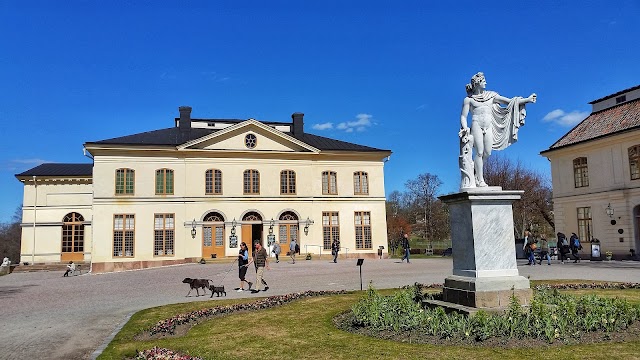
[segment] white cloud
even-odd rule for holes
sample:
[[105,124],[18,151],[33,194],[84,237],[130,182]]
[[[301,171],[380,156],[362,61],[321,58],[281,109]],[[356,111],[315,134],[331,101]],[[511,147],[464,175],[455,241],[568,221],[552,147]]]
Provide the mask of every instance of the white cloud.
[[574,111],[567,113],[560,109],[555,109],[543,117],[543,122],[550,122],[562,126],[569,127],[575,125],[586,118],[590,114],[587,112]]
[[336,128],[341,130],[345,130],[347,132],[352,132],[355,130],[361,132],[366,130],[366,128],[372,126],[372,115],[362,113],[355,116],[357,120],[344,122],[338,124]]
[[332,129],[333,127],[333,123],[331,122],[326,122],[328,123],[318,124],[314,124],[312,127],[313,129],[318,130],[323,130]]
[[311,127],[316,130],[324,130],[333,129],[342,130],[348,133],[355,132],[353,131],[361,132],[366,131],[367,128],[373,125],[372,120],[373,116],[369,114],[362,113],[355,116],[356,120],[352,121],[348,121],[339,123],[334,126],[334,122],[330,122],[319,124],[315,124]]

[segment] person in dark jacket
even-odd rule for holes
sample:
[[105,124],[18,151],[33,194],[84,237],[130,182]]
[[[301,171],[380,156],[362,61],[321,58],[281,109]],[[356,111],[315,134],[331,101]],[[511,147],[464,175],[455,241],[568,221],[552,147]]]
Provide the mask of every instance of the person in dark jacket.
[[401,260],[403,261],[406,259],[408,264],[409,262],[410,264],[410,245],[409,241],[408,234],[404,234],[402,241],[402,246],[404,250],[404,254]]
[[340,247],[340,242],[336,239],[334,239],[331,245],[331,247],[333,258],[333,262],[336,263],[337,263],[338,251],[339,253]]
[[577,235],[578,234],[572,233],[569,243],[570,243],[570,247],[572,255],[574,258],[574,263],[580,262],[581,258],[579,254],[579,250],[583,249],[582,248],[580,241]]

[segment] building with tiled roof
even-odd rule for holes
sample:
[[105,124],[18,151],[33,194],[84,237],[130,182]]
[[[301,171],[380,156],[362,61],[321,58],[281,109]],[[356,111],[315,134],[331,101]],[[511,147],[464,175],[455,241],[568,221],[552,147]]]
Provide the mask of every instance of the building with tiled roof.
[[[640,248],[640,85],[592,101],[592,113],[541,154],[550,160],[552,175],[554,212],[556,231],[568,234],[577,233],[584,243],[589,245],[591,240],[599,239],[602,256],[608,251],[613,252],[614,258],[623,259],[628,258]],[[584,246],[583,254],[590,255],[590,246]]]
[[206,258],[237,257],[240,243],[245,242],[252,249],[255,241],[269,247],[277,241],[285,255],[292,240],[297,240],[302,253],[331,256],[331,242],[337,238],[341,243],[343,257],[377,257],[379,247],[386,243],[386,224],[384,178],[384,162],[390,151],[304,133],[303,113],[293,113],[291,123],[232,119],[191,119],[191,107],[180,107],[180,117],[174,119],[174,127],[85,143],[84,148],[94,162],[83,164],[44,164],[16,175],[24,187],[21,261],[32,263],[65,263],[69,261],[91,263],[92,272],[117,271],[197,261]]

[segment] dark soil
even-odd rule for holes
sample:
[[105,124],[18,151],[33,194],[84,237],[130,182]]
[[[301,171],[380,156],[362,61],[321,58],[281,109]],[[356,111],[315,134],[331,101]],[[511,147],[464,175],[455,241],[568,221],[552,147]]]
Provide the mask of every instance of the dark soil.
[[381,339],[410,343],[455,346],[465,345],[472,346],[509,349],[522,348],[531,348],[552,347],[573,344],[585,344],[609,342],[624,342],[628,340],[632,340],[636,341],[640,335],[640,322],[637,321],[623,331],[609,333],[597,332],[582,333],[578,339],[573,339],[569,341],[554,341],[552,344],[540,339],[522,338],[492,338],[481,341],[476,341],[475,339],[445,338],[425,334],[418,331],[376,331],[369,328],[353,326],[353,315],[350,311],[339,315],[333,320],[336,327],[342,330],[358,334]]

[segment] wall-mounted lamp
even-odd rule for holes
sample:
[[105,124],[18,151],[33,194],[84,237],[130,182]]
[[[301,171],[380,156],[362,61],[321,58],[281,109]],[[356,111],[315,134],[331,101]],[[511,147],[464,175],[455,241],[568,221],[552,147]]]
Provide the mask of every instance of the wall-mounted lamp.
[[270,222],[269,231],[269,233],[267,237],[268,242],[268,246],[273,246],[273,245],[275,242],[275,235],[273,234],[273,230],[275,223],[275,222],[272,217]]
[[237,241],[236,231],[235,228],[237,224],[235,217],[232,222],[231,234],[229,237],[229,244],[230,248],[235,248],[238,246]]
[[610,203],[609,203],[606,209],[606,214],[611,218],[612,218],[614,214],[614,210],[611,206]]
[[196,235],[196,224],[195,217],[192,222],[192,226],[191,233],[192,238],[195,239]]
[[313,220],[312,222],[309,217],[308,217],[306,221],[305,220],[305,225],[303,230],[304,230],[305,235],[308,235],[310,225],[313,224]]

